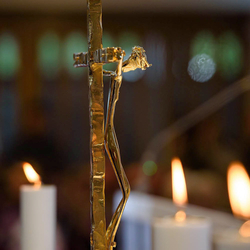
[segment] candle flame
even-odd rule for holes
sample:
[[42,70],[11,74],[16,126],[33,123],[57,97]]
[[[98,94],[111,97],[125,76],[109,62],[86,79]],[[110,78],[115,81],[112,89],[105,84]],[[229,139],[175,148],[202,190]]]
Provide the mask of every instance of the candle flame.
[[227,175],[228,189],[230,204],[234,215],[238,217],[245,218],[250,218],[250,180],[248,175],[247,172],[241,162],[232,162],[229,167]]
[[248,221],[246,221],[241,227],[239,231],[239,234],[243,237],[250,237],[250,220]]
[[182,206],[186,204],[188,200],[187,195],[186,182],[185,180],[183,168],[181,162],[178,158],[174,158],[173,160],[172,158],[172,192],[173,200],[176,205]]
[[40,177],[37,173],[29,163],[25,162],[23,165],[23,170],[29,182],[34,183],[34,184],[36,187],[40,187],[41,185],[41,181]]

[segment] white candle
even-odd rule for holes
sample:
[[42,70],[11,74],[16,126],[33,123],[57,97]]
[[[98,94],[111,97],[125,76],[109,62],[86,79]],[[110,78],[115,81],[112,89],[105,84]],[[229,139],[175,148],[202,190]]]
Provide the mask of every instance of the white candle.
[[234,229],[230,229],[228,230],[224,230],[226,231],[217,234],[214,239],[215,250],[249,250],[250,248],[250,237],[245,237],[241,236],[238,230]]
[[[227,175],[228,187],[229,198],[232,210],[235,215],[242,218],[250,218],[250,180],[248,174],[241,162],[232,162],[229,167]],[[216,250],[250,250],[250,221],[248,221],[243,224],[239,230],[235,229],[228,229],[216,234],[214,238],[214,245]]]
[[211,250],[211,226],[210,221],[206,219],[201,217],[190,216],[183,221],[178,221],[173,217],[168,217],[155,220],[153,224],[153,250]]
[[[211,250],[211,227],[210,223],[207,219],[199,217],[193,216],[188,216],[187,218],[185,211],[179,210],[174,217],[168,217],[160,219],[156,219],[153,223],[153,234],[152,238],[153,244],[153,250]],[[185,178],[184,173],[181,162],[177,157],[172,160],[172,187],[173,199],[175,204],[181,207],[186,204],[188,199]]]
[[21,204],[20,208],[21,212],[21,250],[55,250],[56,244],[56,187],[52,185],[39,185],[40,177],[39,178],[38,185],[25,185],[21,186],[20,191],[20,198]]

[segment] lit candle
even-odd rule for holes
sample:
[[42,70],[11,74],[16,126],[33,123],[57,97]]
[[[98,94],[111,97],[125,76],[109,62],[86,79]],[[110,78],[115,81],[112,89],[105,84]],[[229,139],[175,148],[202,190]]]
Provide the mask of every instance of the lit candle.
[[26,176],[29,181],[35,185],[25,185],[21,186],[20,190],[21,210],[21,250],[55,250],[56,228],[56,190],[55,186],[51,185],[42,185],[40,177],[35,171],[29,163],[24,163],[23,168]]
[[186,204],[188,199],[184,174],[183,170],[182,165],[179,159],[175,158],[172,161],[172,189],[173,199],[175,203],[179,208],[179,210],[175,216],[156,219],[153,223],[153,250],[210,250],[211,248],[211,226],[210,222],[206,219],[201,217],[193,216],[186,216],[186,214],[181,208]]
[[[228,182],[228,189],[230,204],[233,212],[235,216],[246,219],[250,219],[250,180],[246,170],[243,165],[239,162],[234,162],[230,164],[228,170],[228,174],[227,178]],[[214,239],[215,249],[218,250],[250,250],[250,221],[247,221],[242,225],[240,229],[229,229],[219,233],[217,233]]]

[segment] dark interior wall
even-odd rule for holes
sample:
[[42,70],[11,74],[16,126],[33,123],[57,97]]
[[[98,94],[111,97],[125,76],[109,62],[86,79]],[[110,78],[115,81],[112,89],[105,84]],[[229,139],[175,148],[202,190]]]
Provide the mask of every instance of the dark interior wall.
[[[144,76],[135,83],[128,82],[124,79],[116,114],[116,128],[124,161],[131,162],[139,159],[150,139],[158,132],[208,99],[216,93],[244,75],[245,70],[244,57],[247,46],[245,42],[245,33],[246,17],[237,15],[224,15],[170,14],[122,14],[118,15],[110,14],[104,14],[103,19],[104,34],[109,32],[115,44],[109,46],[119,46],[121,35],[125,32],[129,32],[138,36],[142,46],[147,50],[149,56],[148,61],[153,63],[153,67],[146,72]],[[30,113],[27,108],[35,99],[42,103],[43,115],[50,121],[46,123],[46,133],[54,135],[58,144],[71,155],[71,161],[88,162],[88,102],[87,69],[82,69],[84,72],[81,77],[75,78],[70,75],[63,64],[64,57],[63,46],[67,37],[71,32],[78,31],[86,36],[86,18],[84,13],[72,14],[45,15],[39,14],[9,14],[1,13],[0,18],[0,33],[9,32],[14,35],[19,45],[20,57],[20,68],[16,75],[7,83],[1,79],[1,86],[12,85],[18,99],[16,103],[16,134],[27,132]],[[190,77],[187,71],[188,63],[191,58],[192,44],[197,34],[204,31],[212,34],[216,43],[225,32],[231,32],[239,39],[242,51],[242,67],[236,74],[227,78],[218,69],[212,79],[204,83],[195,82]],[[48,79],[39,67],[39,61],[37,49],[40,38],[47,32],[55,32],[62,46],[60,50],[60,59],[56,60],[58,71],[53,78]],[[221,122],[225,129],[225,133],[241,135],[242,109],[241,100],[236,99],[234,112],[237,116],[236,121],[232,126],[228,124],[227,112],[224,108],[221,112]],[[164,67],[160,67],[161,61],[157,62],[157,55],[152,59],[152,45],[154,49],[162,48]],[[107,93],[108,79],[105,79],[105,88]],[[157,71],[154,68],[155,63],[161,69]],[[157,72],[157,77],[153,76]]]

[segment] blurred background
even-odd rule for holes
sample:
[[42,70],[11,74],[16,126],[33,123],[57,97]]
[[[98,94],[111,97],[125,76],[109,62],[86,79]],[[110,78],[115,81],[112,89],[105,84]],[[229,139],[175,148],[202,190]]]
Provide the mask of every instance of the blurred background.
[[[153,66],[145,71],[138,70],[124,74],[120,97],[115,114],[115,127],[120,146],[122,160],[133,190],[140,190],[145,192],[171,198],[170,160],[177,155],[182,161],[186,175],[190,203],[223,211],[230,211],[226,183],[226,171],[230,161],[241,160],[250,171],[250,92],[229,90],[238,80],[248,75],[249,71],[250,39],[250,19],[249,14],[250,2],[246,0],[231,1],[163,0],[132,1],[128,0],[103,0],[103,47],[121,46],[129,56],[134,45],[144,46],[149,61]],[[63,1],[51,0],[10,0],[0,0],[0,161],[0,250],[10,250],[19,249],[18,241],[19,186],[27,182],[21,167],[23,161],[29,161],[41,176],[44,183],[58,185],[58,249],[89,249],[89,233],[90,229],[89,212],[89,125],[87,68],[73,68],[73,53],[87,51],[86,1],[80,0]],[[107,159],[106,196],[108,222],[112,213],[112,196],[118,186],[110,165]],[[212,114],[203,109],[191,120],[181,120],[215,95],[224,92],[222,108],[212,103]],[[163,130],[172,135],[171,139],[163,137],[158,149],[156,138]],[[110,79],[104,78],[104,86],[106,102]],[[154,140],[153,149],[149,144]],[[236,83],[236,89],[241,89]]]

